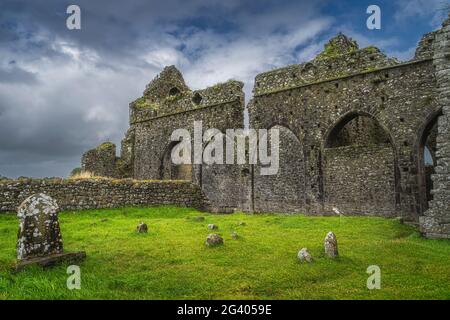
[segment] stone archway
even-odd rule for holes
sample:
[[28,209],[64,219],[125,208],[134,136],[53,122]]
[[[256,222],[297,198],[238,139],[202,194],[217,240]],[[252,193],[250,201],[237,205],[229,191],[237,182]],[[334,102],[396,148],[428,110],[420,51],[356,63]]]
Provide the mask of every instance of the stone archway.
[[325,137],[323,159],[324,183],[324,202],[328,210],[337,210],[342,213],[353,214],[392,216],[396,216],[397,190],[398,176],[395,153],[395,149],[389,134],[372,115],[362,112],[350,112],[342,117],[336,124],[332,126]]
[[165,151],[161,160],[161,163],[159,171],[161,180],[181,180],[192,181],[193,167],[191,164],[175,164],[172,162],[171,155],[173,149],[176,145],[180,143],[179,141],[172,141],[168,146]]
[[439,110],[431,115],[420,131],[416,150],[418,162],[418,178],[419,202],[419,215],[423,215],[429,206],[428,204],[433,198],[431,191],[433,187],[431,177],[434,172],[434,168],[436,164],[437,138],[438,131],[437,128],[438,117],[442,115],[442,110]]

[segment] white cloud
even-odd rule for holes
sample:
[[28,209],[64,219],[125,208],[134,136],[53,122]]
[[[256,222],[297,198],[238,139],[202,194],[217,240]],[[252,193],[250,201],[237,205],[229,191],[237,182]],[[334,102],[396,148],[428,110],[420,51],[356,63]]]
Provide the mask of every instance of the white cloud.
[[[236,79],[244,82],[247,99],[251,96],[254,78],[258,73],[286,65],[299,62],[299,57],[295,52],[296,47],[305,45],[330,26],[331,19],[319,18],[308,22],[302,29],[283,34],[273,34],[263,37],[257,37],[253,38],[247,35],[235,35],[220,38],[217,34],[200,31],[190,35],[189,39],[181,37],[178,42],[173,45],[177,46],[182,43],[187,46],[187,54],[182,59],[174,53],[173,60],[181,61],[180,65],[188,84],[195,89],[201,88],[232,79]],[[189,58],[192,52],[196,53],[195,59]],[[203,45],[208,42],[208,46]]]
[[407,20],[417,17],[431,17],[430,21],[430,25],[434,28],[439,28],[443,20],[447,17],[450,6],[450,0],[400,0],[396,2],[397,10],[395,15],[395,19],[399,22],[403,23]]
[[[6,60],[14,58],[22,69],[34,73],[38,79],[38,83],[0,83],[0,95],[2,103],[0,113],[0,167],[3,175],[18,176],[24,174],[36,176],[67,175],[71,168],[78,165],[82,152],[105,140],[111,140],[118,144],[128,126],[128,103],[141,94],[147,82],[156,72],[145,73],[144,70],[131,66],[126,69],[115,70],[101,67],[99,63],[101,59],[96,52],[89,49],[80,49],[67,42],[54,41],[53,49],[61,55],[51,59],[47,57],[30,58],[26,55],[8,51],[6,48],[0,49],[0,56]],[[10,162],[11,154],[20,154],[30,162],[25,166]],[[59,166],[43,166],[43,162],[48,163],[59,159],[66,164]],[[36,170],[33,174],[30,169]]]

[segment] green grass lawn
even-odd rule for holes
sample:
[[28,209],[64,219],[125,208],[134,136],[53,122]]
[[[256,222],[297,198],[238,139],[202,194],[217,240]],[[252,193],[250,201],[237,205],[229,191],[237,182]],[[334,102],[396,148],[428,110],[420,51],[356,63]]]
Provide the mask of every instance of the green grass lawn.
[[[19,273],[10,272],[15,262],[18,221],[14,214],[0,214],[0,299],[419,299],[450,299],[450,240],[423,240],[414,228],[401,224],[395,220],[372,217],[312,217],[300,215],[251,215],[241,214],[221,215],[201,213],[193,209],[171,207],[111,209],[60,213],[60,222],[66,251],[86,250],[87,260],[81,264],[81,290],[68,290],[66,286],[66,265],[44,270],[34,267]],[[332,260],[323,256],[323,239],[328,231],[334,231],[339,241],[340,258]],[[208,222],[217,224],[225,242],[223,246],[209,248],[204,245],[206,236],[211,232],[207,227]],[[366,283],[368,276],[366,270],[369,265],[378,265],[381,269],[381,290],[367,290]],[[306,246],[316,260],[310,264],[302,264],[297,259],[297,251]],[[141,220],[149,225],[149,234],[137,234],[134,229]],[[205,216],[205,222],[195,222],[194,216]],[[235,230],[241,237],[234,241],[230,235]],[[243,220],[247,225],[238,225]]]

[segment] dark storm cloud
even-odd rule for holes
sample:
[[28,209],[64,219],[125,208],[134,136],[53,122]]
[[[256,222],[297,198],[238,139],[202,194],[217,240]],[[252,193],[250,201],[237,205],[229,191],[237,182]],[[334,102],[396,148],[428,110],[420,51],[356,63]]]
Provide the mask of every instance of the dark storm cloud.
[[[40,1],[3,0],[0,5],[0,174],[13,177],[22,175],[39,176],[66,175],[79,161],[82,152],[105,140],[111,140],[118,144],[128,126],[128,102],[140,95],[145,86],[165,64],[176,63],[189,74],[199,69],[210,75],[209,82],[224,81],[229,74],[233,77],[239,67],[230,66],[227,70],[219,70],[215,73],[208,69],[224,45],[234,45],[235,50],[240,50],[247,38],[267,35],[272,33],[287,34],[289,29],[310,19],[318,5],[299,1],[288,2],[281,7],[276,0],[248,1],[231,0],[227,1],[210,0],[178,1],[173,0],[157,1],[136,0],[128,1],[93,1],[89,0],[67,1],[56,0]],[[66,29],[66,9],[71,3],[81,6],[82,30],[73,31]],[[264,48],[259,42],[254,49],[260,61]],[[231,49],[223,59],[233,59],[233,53]],[[248,60],[253,61],[251,51],[247,50]]]
[[[326,1],[315,1],[314,5],[306,1],[288,1],[280,5],[279,1],[273,0],[248,1],[236,0],[221,1],[217,0],[207,0],[182,1],[176,0],[154,1],[142,0],[120,1],[93,1],[89,0],[67,1],[54,0],[38,1],[3,0],[1,6],[1,17],[6,25],[13,26],[17,23],[21,25],[25,32],[31,34],[36,30],[43,29],[50,30],[53,37],[60,36],[66,36],[76,41],[81,45],[97,49],[107,50],[111,53],[120,53],[135,45],[143,38],[153,33],[168,32],[191,27],[214,30],[223,33],[251,31],[253,35],[266,32],[270,29],[281,29],[296,25],[300,25],[312,15],[316,13],[315,8]],[[65,27],[66,9],[70,4],[78,4],[82,11],[82,26],[83,32],[72,32]]]

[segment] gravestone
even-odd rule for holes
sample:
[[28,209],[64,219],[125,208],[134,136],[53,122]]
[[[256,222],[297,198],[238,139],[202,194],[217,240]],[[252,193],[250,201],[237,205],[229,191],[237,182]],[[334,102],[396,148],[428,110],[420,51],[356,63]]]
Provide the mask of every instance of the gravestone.
[[338,256],[338,246],[337,239],[334,233],[330,231],[326,236],[324,240],[324,245],[325,253],[328,257],[335,258]]
[[302,262],[307,262],[309,263],[313,261],[312,257],[307,248],[302,248],[298,253],[298,259]]
[[148,227],[146,223],[142,222],[140,222],[137,227],[136,230],[137,233],[147,233],[148,231]]
[[208,246],[213,246],[222,245],[223,243],[223,239],[220,235],[216,234],[209,234],[207,237],[205,244]]
[[17,213],[19,220],[19,226],[17,250],[17,255],[18,263],[15,269],[19,270],[28,265],[34,264],[38,264],[42,266],[49,266],[62,261],[71,261],[85,259],[85,252],[75,253],[63,253],[63,243],[58,220],[59,207],[54,199],[47,195],[41,193],[35,194],[27,198],[19,207]]

